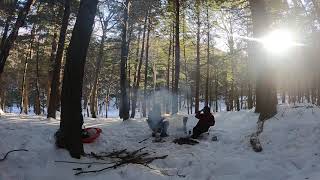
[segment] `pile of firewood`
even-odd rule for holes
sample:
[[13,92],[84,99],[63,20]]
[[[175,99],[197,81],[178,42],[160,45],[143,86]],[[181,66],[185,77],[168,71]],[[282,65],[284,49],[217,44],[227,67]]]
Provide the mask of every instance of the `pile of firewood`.
[[[87,169],[79,168],[74,168],[75,174],[76,175],[84,174],[89,173],[95,173],[103,171],[109,169],[115,169],[121,166],[129,164],[137,164],[149,167],[148,165],[152,162],[157,159],[164,159],[169,155],[159,156],[150,156],[150,152],[143,150],[147,147],[144,147],[134,151],[129,151],[126,149],[121,150],[117,151],[107,152],[98,153],[98,154],[91,152],[90,154],[86,154],[86,157],[92,158],[100,161],[96,162],[81,162],[59,161],[55,161],[58,162],[68,163],[79,164],[83,164],[88,165]],[[91,166],[94,165],[107,165],[105,164],[109,164],[109,166],[94,170],[88,170],[93,167]]]

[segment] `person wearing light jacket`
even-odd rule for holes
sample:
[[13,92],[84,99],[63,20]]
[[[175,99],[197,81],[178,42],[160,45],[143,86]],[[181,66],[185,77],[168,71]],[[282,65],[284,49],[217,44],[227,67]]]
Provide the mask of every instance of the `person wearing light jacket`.
[[167,132],[168,126],[169,128],[169,123],[165,118],[161,116],[161,107],[159,104],[155,104],[150,112],[149,112],[147,121],[148,125],[152,131],[152,136],[155,137],[157,133],[160,133],[160,137],[166,137],[168,136]]

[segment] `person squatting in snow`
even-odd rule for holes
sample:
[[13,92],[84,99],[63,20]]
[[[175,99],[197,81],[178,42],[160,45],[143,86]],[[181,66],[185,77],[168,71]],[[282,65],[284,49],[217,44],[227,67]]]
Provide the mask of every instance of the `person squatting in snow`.
[[199,120],[197,124],[193,129],[193,133],[191,137],[191,138],[196,139],[203,133],[208,132],[208,131],[210,127],[215,125],[215,119],[213,115],[212,115],[210,111],[210,107],[206,106],[202,109],[202,110],[197,112],[195,116]]
[[148,125],[152,131],[152,136],[154,137],[158,136],[159,133],[160,135],[160,137],[166,137],[168,136],[167,132],[168,126],[169,128],[169,123],[165,118],[161,116],[161,108],[159,104],[154,104],[154,105],[149,113],[147,121]]

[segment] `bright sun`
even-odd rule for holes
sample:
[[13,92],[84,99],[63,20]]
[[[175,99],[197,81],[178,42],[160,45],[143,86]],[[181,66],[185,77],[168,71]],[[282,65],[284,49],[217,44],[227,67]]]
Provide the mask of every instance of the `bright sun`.
[[262,37],[261,41],[266,49],[267,50],[271,53],[280,54],[285,52],[295,45],[292,33],[286,30],[277,30],[273,31],[269,34],[263,38]]

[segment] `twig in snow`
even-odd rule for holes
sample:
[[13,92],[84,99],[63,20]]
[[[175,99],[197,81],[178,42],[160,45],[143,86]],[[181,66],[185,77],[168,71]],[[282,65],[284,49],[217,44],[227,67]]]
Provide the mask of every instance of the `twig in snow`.
[[139,143],[141,143],[151,138],[149,137],[147,138],[146,138],[138,142]]
[[7,157],[9,153],[19,151],[29,151],[25,149],[19,149],[17,150],[12,150],[6,153],[4,157],[1,159],[0,160],[0,161],[4,161]]
[[[100,169],[96,170],[92,170],[88,171],[80,170],[74,174],[77,175],[89,173],[95,173],[103,171],[109,169],[115,169],[119,167],[120,166],[127,164],[137,164],[145,166],[153,161],[157,159],[164,159],[168,156],[167,155],[163,156],[151,157],[147,157],[149,154],[149,152],[141,152],[142,150],[146,148],[147,147],[142,147],[144,148],[141,148],[132,152],[122,151],[116,151],[119,152],[124,152],[120,154],[123,156],[119,156],[121,155],[119,154],[110,158],[115,158],[119,160],[117,162],[113,162],[113,165]],[[108,153],[109,155],[114,153]]]
[[132,152],[131,155],[134,156],[135,155],[142,150],[146,148],[147,147],[143,147],[137,150]]
[[90,154],[86,154],[86,156],[95,158],[96,159],[100,160],[104,160],[104,158],[118,157],[122,154],[126,153],[127,149],[122,149],[124,150],[117,151],[113,151],[113,152],[100,155],[96,154],[92,152]]
[[280,119],[275,116],[274,117],[275,119],[280,120]]
[[77,164],[91,165],[94,164],[102,164],[100,165],[105,164],[114,164],[114,162],[108,162],[110,163],[102,162],[82,162],[68,161],[56,161],[54,162],[62,163]]
[[119,162],[114,165],[107,167],[106,167],[102,169],[97,170],[85,171],[81,171],[74,174],[77,175],[88,173],[95,173],[103,171],[109,169],[115,169],[120,166],[127,163],[131,163],[129,162],[133,159],[128,159],[130,160],[124,160]]

